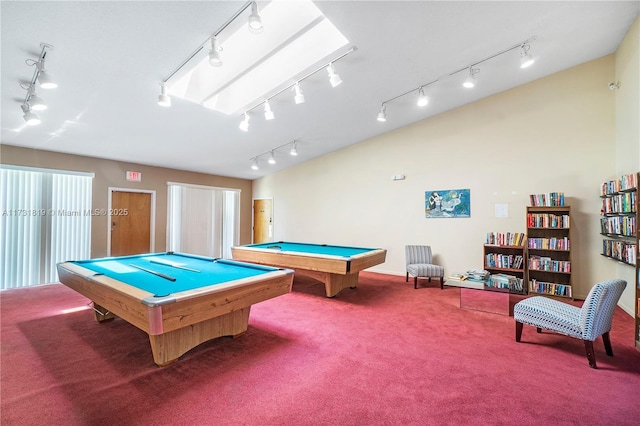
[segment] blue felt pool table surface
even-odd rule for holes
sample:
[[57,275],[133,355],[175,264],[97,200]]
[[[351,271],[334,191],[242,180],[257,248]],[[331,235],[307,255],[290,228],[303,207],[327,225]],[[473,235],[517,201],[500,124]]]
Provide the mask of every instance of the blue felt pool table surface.
[[244,246],[254,248],[286,252],[293,252],[311,254],[345,257],[350,257],[376,250],[372,248],[367,248],[318,244],[301,243],[280,241],[278,242],[273,242],[256,244],[252,244]]
[[[235,280],[252,277],[278,270],[277,268],[199,256],[168,252],[129,256],[105,258],[72,262],[94,272],[146,291],[158,297],[185,291],[192,290],[207,286],[226,283]],[[135,267],[141,267],[176,279],[173,281]]]

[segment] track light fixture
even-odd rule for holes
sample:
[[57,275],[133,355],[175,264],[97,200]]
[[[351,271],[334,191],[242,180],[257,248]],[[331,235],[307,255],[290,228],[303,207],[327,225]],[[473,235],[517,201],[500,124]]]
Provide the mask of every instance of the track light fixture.
[[252,1],[251,6],[251,13],[248,19],[248,26],[250,31],[255,34],[259,34],[264,30],[260,15],[259,15],[257,3]]
[[425,95],[423,87],[420,87],[418,94],[417,105],[421,107],[426,106],[429,102],[429,98]]
[[305,102],[305,98],[303,93],[300,88],[299,82],[296,82],[294,86],[295,94],[294,99],[296,104],[300,104]]
[[220,55],[221,48],[219,45],[218,38],[215,36],[211,38],[211,46],[209,52],[209,64],[215,67],[219,67],[223,65],[222,59]]
[[520,67],[524,68],[533,64],[534,59],[529,52],[530,48],[530,43],[536,39],[535,35],[528,39],[502,50],[463,68],[458,69],[435,79],[429,82],[382,102],[380,110],[376,119],[382,122],[386,121],[386,104],[406,95],[418,93],[417,106],[424,106],[428,104],[429,98],[425,95],[424,90],[427,86],[434,84],[442,80],[453,76],[462,72],[469,72],[463,83],[463,87],[468,88],[473,88],[477,82],[475,77],[480,71],[479,65],[489,60],[497,57],[516,49],[520,48]]
[[276,163],[275,155],[276,151],[284,147],[291,145],[291,147],[289,151],[289,155],[294,156],[298,156],[297,146],[298,140],[294,140],[283,144],[270,150],[251,158],[250,161],[252,162],[251,169],[254,170],[259,170],[259,158],[268,156],[267,162],[272,165]]
[[531,46],[527,43],[521,46],[520,68],[526,68],[532,65],[535,61],[535,60],[529,51]]
[[470,67],[469,68],[469,74],[464,81],[462,85],[465,88],[474,88],[477,82],[475,75],[479,73],[480,69],[479,68],[475,68],[472,66]]
[[332,87],[336,87],[342,83],[342,80],[338,74],[336,74],[333,65],[334,64],[330,62],[327,67],[328,74],[329,76],[329,80]]
[[383,103],[381,106],[380,112],[379,113],[377,117],[377,120],[380,122],[385,122],[386,120],[386,105]]
[[171,98],[167,95],[166,91],[166,87],[165,83],[160,83],[161,89],[161,93],[158,97],[158,105],[165,107],[170,107],[171,105]]
[[[354,46],[347,51],[331,61],[307,74],[290,85],[285,87],[268,98],[263,103],[262,101],[246,110],[245,114],[263,104],[265,111],[265,118],[268,120],[273,119],[274,115],[269,106],[269,109],[271,118],[267,118],[267,107],[268,101],[285,91],[291,89],[295,91],[294,101],[298,104],[305,102],[304,94],[300,88],[300,82],[308,78],[323,69],[333,70],[333,63],[341,59],[348,54],[357,50],[358,49]],[[342,81],[338,75],[333,71],[335,85],[339,85]],[[330,70],[329,74],[331,79],[332,72]]]
[[269,101],[267,99],[264,103],[264,111],[265,119],[268,120],[272,120],[276,117],[275,116],[273,112],[270,107]]
[[247,132],[249,127],[249,120],[250,118],[247,112],[246,111],[243,115],[243,119],[240,123],[239,128],[244,131]]
[[40,124],[41,120],[33,111],[42,111],[48,108],[44,101],[36,93],[36,83],[39,82],[41,88],[46,89],[56,88],[57,84],[52,80],[45,70],[45,59],[49,51],[53,49],[52,45],[45,43],[40,43],[41,52],[37,60],[32,59],[28,59],[24,62],[29,66],[36,66],[30,82],[21,82],[20,86],[27,91],[25,98],[21,105],[21,108],[24,114],[23,117],[26,123],[30,126]]

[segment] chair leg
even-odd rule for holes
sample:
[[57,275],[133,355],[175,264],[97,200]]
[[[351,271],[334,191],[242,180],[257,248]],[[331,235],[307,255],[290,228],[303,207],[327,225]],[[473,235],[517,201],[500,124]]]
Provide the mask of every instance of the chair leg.
[[414,277],[414,289],[417,289],[417,285],[418,277],[416,277],[418,276]]
[[610,340],[609,332],[607,332],[602,335],[606,353],[608,356],[613,356],[612,348]]
[[593,342],[588,340],[584,340],[584,344],[586,352],[587,357],[591,368],[597,369],[595,354],[593,348]]
[[440,277],[440,285],[441,291],[444,287],[444,277]]
[[522,333],[523,329],[523,323],[519,322],[516,321],[516,332],[515,339],[516,337],[516,342],[520,342],[521,340]]
[[539,327],[537,327],[537,333],[542,333],[542,329]]
[[406,282],[408,282],[409,274],[407,271],[406,276]]

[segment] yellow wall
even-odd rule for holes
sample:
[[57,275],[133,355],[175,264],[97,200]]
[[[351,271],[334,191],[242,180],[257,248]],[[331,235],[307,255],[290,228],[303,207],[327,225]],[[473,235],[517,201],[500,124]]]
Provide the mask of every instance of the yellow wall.
[[[614,55],[609,55],[380,136],[254,181],[254,198],[272,197],[274,201],[274,239],[387,248],[387,262],[372,271],[405,275],[404,245],[409,244],[431,244],[437,262],[444,265],[446,275],[484,266],[482,246],[487,232],[526,232],[525,217],[529,194],[556,191],[566,193],[566,203],[572,207],[572,266],[576,297],[584,297],[593,284],[616,275],[616,263],[600,257],[601,241],[599,233],[600,183],[616,176],[615,94],[607,87],[614,77]],[[424,213],[425,190],[469,188],[471,195],[471,219],[426,219]],[[508,203],[508,218],[495,218],[495,203]],[[391,181],[391,175],[406,174],[406,181]]]
[[[92,194],[92,209],[106,209],[108,205],[108,187],[156,190],[155,252],[166,251],[167,204],[167,182],[177,182],[237,189],[241,189],[240,214],[240,244],[247,244],[251,242],[252,209],[251,204],[251,181],[183,171],[101,159],[2,145],[0,149],[0,159],[3,164],[89,172],[95,173]],[[91,228],[91,258],[107,256],[107,236],[108,218],[104,216],[93,216]],[[138,183],[126,181],[124,172],[128,171],[142,171],[142,182]]]
[[[616,157],[616,176],[635,171],[640,171],[640,15],[635,21],[618,48],[615,57],[615,76],[612,81],[619,83],[619,87],[615,92],[615,107],[616,141],[617,152]],[[635,286],[634,270],[629,266],[619,264],[617,268],[619,277],[627,280],[628,284],[621,298],[621,306],[629,307],[629,313],[633,310]]]

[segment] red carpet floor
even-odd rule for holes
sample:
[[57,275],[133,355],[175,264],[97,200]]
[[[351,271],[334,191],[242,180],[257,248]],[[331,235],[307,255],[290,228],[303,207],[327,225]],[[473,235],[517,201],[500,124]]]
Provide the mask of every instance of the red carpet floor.
[[333,299],[325,299],[323,285],[308,279],[296,279],[292,293],[253,306],[248,333],[238,339],[224,338],[204,343],[164,369],[154,366],[147,334],[119,319],[99,325],[89,310],[72,310],[85,305],[86,299],[61,284],[0,292],[1,316],[1,386],[0,415],[1,425],[428,425],[432,424],[513,425],[640,425],[640,353],[633,346],[633,318],[617,308],[611,337],[615,357],[607,357],[600,339],[595,344],[599,370],[589,368],[581,341],[525,327],[522,343],[515,343],[513,317],[460,309],[458,288],[441,289],[435,283],[416,290],[401,277],[363,272],[357,290],[346,289]]

